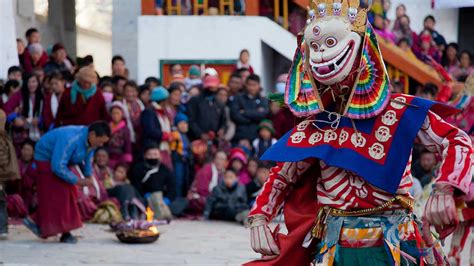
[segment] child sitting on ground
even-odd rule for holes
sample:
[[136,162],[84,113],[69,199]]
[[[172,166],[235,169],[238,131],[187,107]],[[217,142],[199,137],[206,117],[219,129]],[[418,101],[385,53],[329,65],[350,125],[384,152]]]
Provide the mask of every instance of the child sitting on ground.
[[231,221],[236,221],[240,223],[243,223],[248,214],[249,211],[247,203],[247,197],[245,187],[239,183],[236,172],[230,169],[228,169],[225,173],[223,181],[218,186],[214,188],[211,195],[207,200],[204,215],[206,219],[211,219]]
[[275,131],[273,127],[273,123],[269,120],[265,119],[260,122],[260,123],[258,127],[259,131],[259,137],[253,141],[253,143],[254,153],[257,158],[260,158],[268,148],[272,146],[277,140],[273,137],[275,133]]
[[21,178],[21,183],[20,194],[24,202],[26,207],[30,212],[34,211],[37,205],[36,184],[36,179],[37,171],[33,156],[34,156],[34,150],[35,144],[32,140],[27,140],[22,144],[21,149],[21,153],[20,157],[18,161],[20,170]]
[[109,165],[109,156],[108,151],[103,147],[97,148],[94,154],[94,175],[97,179],[98,181],[102,183],[105,189],[106,189],[110,188],[114,186],[113,174],[113,170]]
[[230,153],[230,160],[229,169],[233,170],[236,174],[237,172],[238,179],[241,184],[245,185],[251,182],[251,179],[248,173],[246,168],[248,159],[247,160],[247,155],[242,148],[233,148]]
[[260,162],[258,165],[257,173],[255,178],[250,183],[246,185],[246,189],[248,200],[249,206],[253,205],[257,196],[259,195],[264,183],[265,183],[269,176],[270,171],[270,167],[268,163]]
[[130,183],[127,177],[127,173],[128,167],[126,164],[117,164],[114,170],[113,187],[106,190],[110,197],[115,197],[119,201],[121,206],[120,210],[125,221],[131,219],[135,220],[140,218],[140,211],[145,212],[145,208],[143,204],[142,200],[139,194],[135,189]]

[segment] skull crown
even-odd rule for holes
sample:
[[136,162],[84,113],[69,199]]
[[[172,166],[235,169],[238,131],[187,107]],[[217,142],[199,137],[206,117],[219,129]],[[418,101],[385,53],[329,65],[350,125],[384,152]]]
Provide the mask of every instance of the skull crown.
[[[365,27],[366,23],[367,15],[367,11],[370,10],[371,0],[367,1],[368,7],[364,8],[360,8],[360,0],[312,0],[310,3],[311,7],[308,10],[308,19],[307,24],[309,24],[315,20],[332,16],[335,17],[347,17],[350,22],[353,26],[353,31],[362,32]],[[315,8],[317,11],[316,13]]]

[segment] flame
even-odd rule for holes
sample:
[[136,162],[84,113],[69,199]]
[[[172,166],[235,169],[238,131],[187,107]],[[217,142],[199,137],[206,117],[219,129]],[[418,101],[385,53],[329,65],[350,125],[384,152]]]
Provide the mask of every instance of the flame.
[[159,232],[156,226],[151,226],[151,227],[147,229],[155,234],[158,234]]
[[152,222],[153,220],[154,213],[149,206],[148,208],[147,206],[146,213],[146,221],[148,222]]

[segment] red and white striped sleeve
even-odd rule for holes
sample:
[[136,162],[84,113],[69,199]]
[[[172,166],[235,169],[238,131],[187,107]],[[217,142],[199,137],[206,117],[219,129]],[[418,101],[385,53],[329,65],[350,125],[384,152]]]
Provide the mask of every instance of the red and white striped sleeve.
[[269,177],[263,186],[262,192],[260,194],[256,199],[255,203],[250,212],[249,217],[260,215],[264,215],[268,222],[271,221],[281,207],[292,185],[298,180],[300,175],[306,171],[316,160],[312,159],[298,162],[291,162],[279,163],[271,169]]
[[471,141],[469,137],[465,132],[446,122],[433,112],[429,111],[420,131],[417,136],[421,142],[429,151],[438,153],[442,158],[439,172],[435,182],[448,184],[467,194],[469,190],[469,186],[471,182],[472,175],[473,153],[473,149]]

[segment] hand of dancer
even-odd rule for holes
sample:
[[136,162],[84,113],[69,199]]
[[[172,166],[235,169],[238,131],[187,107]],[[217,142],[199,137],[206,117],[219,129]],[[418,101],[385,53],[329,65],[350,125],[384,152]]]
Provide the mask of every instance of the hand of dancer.
[[265,217],[258,216],[250,219],[250,223],[249,227],[251,231],[251,246],[254,251],[263,255],[263,260],[268,260],[274,258],[280,254],[280,250],[276,243],[273,235],[269,227]]
[[87,177],[83,179],[79,179],[77,182],[77,185],[83,187],[87,186],[91,184],[92,184],[92,179],[89,177]]
[[[453,195],[454,188],[452,186],[445,184],[436,184],[425,206],[423,217],[425,221],[426,226],[434,225],[436,230],[440,235],[440,239],[443,239],[453,232],[456,227],[458,223],[458,219],[456,209],[455,201]],[[428,230],[424,229],[423,231]]]

